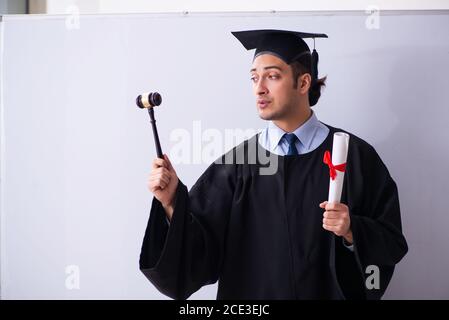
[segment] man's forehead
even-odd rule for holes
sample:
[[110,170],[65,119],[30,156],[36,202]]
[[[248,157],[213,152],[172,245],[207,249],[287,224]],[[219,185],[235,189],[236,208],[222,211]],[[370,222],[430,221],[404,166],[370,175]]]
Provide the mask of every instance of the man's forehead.
[[269,54],[264,54],[255,58],[252,64],[250,71],[261,71],[261,70],[273,68],[278,69],[282,71],[287,69],[288,65],[281,59],[273,55]]

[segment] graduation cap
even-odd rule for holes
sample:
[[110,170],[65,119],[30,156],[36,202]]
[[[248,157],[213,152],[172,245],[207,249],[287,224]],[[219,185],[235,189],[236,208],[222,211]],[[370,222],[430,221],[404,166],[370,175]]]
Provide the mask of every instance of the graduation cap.
[[312,54],[307,44],[303,39],[306,38],[327,38],[327,34],[322,34],[298,32],[293,31],[265,29],[266,30],[255,30],[232,32],[232,33],[243,45],[247,50],[256,49],[254,59],[259,55],[267,53],[277,56],[288,64],[290,64],[305,55],[311,55],[311,69],[312,82],[316,82],[318,78],[318,54],[314,47]]

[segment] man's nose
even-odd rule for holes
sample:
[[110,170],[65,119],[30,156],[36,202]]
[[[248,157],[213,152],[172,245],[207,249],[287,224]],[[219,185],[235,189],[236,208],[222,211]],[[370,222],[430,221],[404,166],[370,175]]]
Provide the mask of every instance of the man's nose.
[[268,93],[268,90],[266,86],[265,85],[263,80],[259,80],[256,85],[255,90],[256,95],[263,95]]

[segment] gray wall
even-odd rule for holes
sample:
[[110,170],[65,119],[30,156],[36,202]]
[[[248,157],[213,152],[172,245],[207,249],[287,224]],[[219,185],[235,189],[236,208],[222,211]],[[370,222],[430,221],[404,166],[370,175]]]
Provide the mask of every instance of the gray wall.
[[[62,16],[6,18],[3,22],[2,56],[1,251],[1,289],[3,298],[58,298],[62,299],[119,298],[164,298],[138,271],[138,257],[152,197],[146,188],[146,180],[155,152],[147,114],[134,106],[134,98],[142,92],[156,90],[163,94],[164,104],[156,111],[163,150],[174,157],[183,132],[183,144],[192,154],[188,162],[175,165],[181,179],[190,187],[211,161],[194,158],[200,148],[210,146],[210,136],[215,135],[217,145],[226,149],[225,143],[219,141],[226,129],[263,128],[266,124],[257,117],[248,76],[252,53],[245,51],[229,31],[257,28],[277,28],[328,33],[329,39],[316,41],[320,56],[320,75],[328,75],[327,86],[315,111],[322,121],[350,131],[371,143],[379,152],[399,187],[404,231],[411,250],[397,268],[385,298],[449,298],[449,231],[449,217],[446,207],[446,191],[449,168],[448,136],[449,98],[447,75],[449,69],[448,12],[435,13],[389,14],[380,17],[379,29],[370,30],[366,26],[367,17],[363,14],[244,14],[83,16],[77,29],[76,16],[69,20]],[[199,290],[193,298],[215,298],[216,285]],[[79,290],[70,285],[73,273],[72,264],[79,269]]]
[[27,0],[0,0],[0,15],[9,14],[26,14],[27,12]]

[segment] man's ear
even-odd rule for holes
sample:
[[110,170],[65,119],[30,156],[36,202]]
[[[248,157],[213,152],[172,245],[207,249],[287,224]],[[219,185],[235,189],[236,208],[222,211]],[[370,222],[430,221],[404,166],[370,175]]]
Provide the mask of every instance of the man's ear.
[[311,76],[309,73],[305,73],[298,78],[298,87],[299,89],[301,94],[303,95],[307,94],[311,86]]

